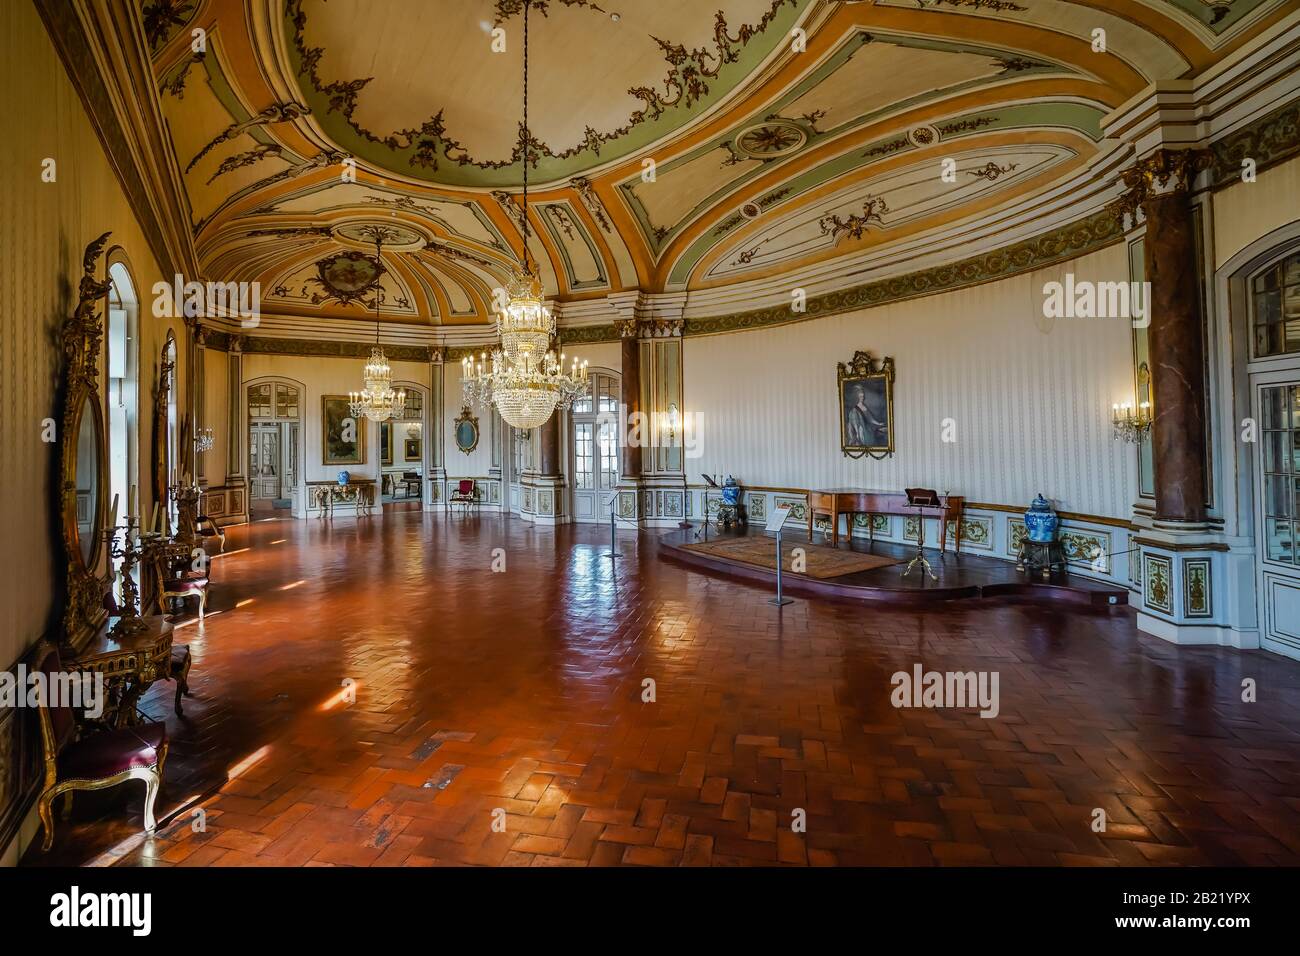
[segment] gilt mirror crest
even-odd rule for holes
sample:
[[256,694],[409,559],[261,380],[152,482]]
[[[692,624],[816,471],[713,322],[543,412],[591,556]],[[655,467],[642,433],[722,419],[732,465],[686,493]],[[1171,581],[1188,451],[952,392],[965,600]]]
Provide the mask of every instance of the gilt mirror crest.
[[894,364],[892,357],[873,359],[868,352],[857,351],[851,361],[838,363],[837,390],[840,417],[842,454],[847,457],[882,459],[894,455],[894,409],[893,398]]

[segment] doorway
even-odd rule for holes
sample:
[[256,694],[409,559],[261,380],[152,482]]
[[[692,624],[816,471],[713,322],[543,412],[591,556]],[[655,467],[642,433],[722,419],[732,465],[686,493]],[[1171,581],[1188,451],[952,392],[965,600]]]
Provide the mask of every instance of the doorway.
[[279,381],[262,381],[247,386],[250,509],[262,513],[290,509],[299,480],[301,391],[297,385]]
[[605,522],[609,520],[619,477],[618,411],[620,390],[620,376],[606,370],[589,371],[590,390],[573,401],[572,412],[570,463],[574,520],[580,522]]
[[1260,641],[1262,648],[1294,658],[1300,658],[1300,251],[1295,251],[1257,272],[1250,280],[1251,356],[1251,380],[1253,414],[1259,428],[1254,472],[1257,538],[1257,572],[1260,618]]

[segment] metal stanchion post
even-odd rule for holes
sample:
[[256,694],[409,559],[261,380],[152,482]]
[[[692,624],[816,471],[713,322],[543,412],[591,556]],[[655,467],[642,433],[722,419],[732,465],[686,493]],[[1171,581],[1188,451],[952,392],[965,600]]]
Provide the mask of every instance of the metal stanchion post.
[[791,604],[794,600],[783,597],[782,586],[782,533],[779,527],[776,531],[776,596],[768,601],[769,604],[780,606]]
[[616,508],[617,494],[606,503],[610,506],[611,511],[610,518],[611,544],[611,548],[607,555],[612,561],[620,556],[617,552],[616,537]]

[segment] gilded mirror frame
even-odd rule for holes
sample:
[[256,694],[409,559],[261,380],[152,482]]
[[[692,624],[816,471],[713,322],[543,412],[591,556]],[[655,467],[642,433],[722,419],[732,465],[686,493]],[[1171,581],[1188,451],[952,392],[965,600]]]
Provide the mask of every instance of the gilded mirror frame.
[[107,296],[111,282],[97,278],[99,261],[110,233],[106,232],[85,248],[77,309],[65,320],[60,333],[63,358],[63,400],[60,441],[60,492],[58,504],[65,556],[66,602],[63,621],[64,643],[79,652],[108,617],[104,602],[111,574],[99,572],[104,559],[104,543],[96,527],[88,561],[82,556],[77,521],[77,471],[78,447],[85,410],[89,407],[95,426],[96,499],[93,506],[94,522],[102,526],[107,517],[108,473],[105,422],[99,391],[99,372],[104,330],[102,313],[97,311],[98,303]]
[[[453,421],[453,439],[458,449],[468,455],[473,453],[479,443],[480,431],[477,417],[472,415],[469,405],[464,405],[459,416]],[[473,430],[473,441],[467,446],[461,443],[460,434],[461,424],[469,423]]]

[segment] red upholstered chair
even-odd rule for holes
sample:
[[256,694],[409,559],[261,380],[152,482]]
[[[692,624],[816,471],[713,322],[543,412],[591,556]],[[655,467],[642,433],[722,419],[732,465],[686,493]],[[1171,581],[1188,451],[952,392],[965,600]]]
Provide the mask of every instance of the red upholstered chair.
[[460,479],[457,488],[449,495],[449,501],[453,504],[460,504],[466,512],[472,507],[478,507],[478,498],[475,479]]
[[[144,829],[152,833],[155,828],[154,806],[161,782],[168,746],[165,724],[147,723],[127,728],[97,731],[79,739],[73,709],[61,701],[59,706],[46,706],[51,702],[42,700],[39,712],[44,762],[44,785],[38,801],[38,812],[44,828],[43,851],[49,851],[53,840],[53,802],[66,793],[65,818],[70,811],[73,791],[106,789],[136,778],[145,782]],[[48,675],[63,672],[57,648],[47,642],[39,647],[36,656],[36,669]]]

